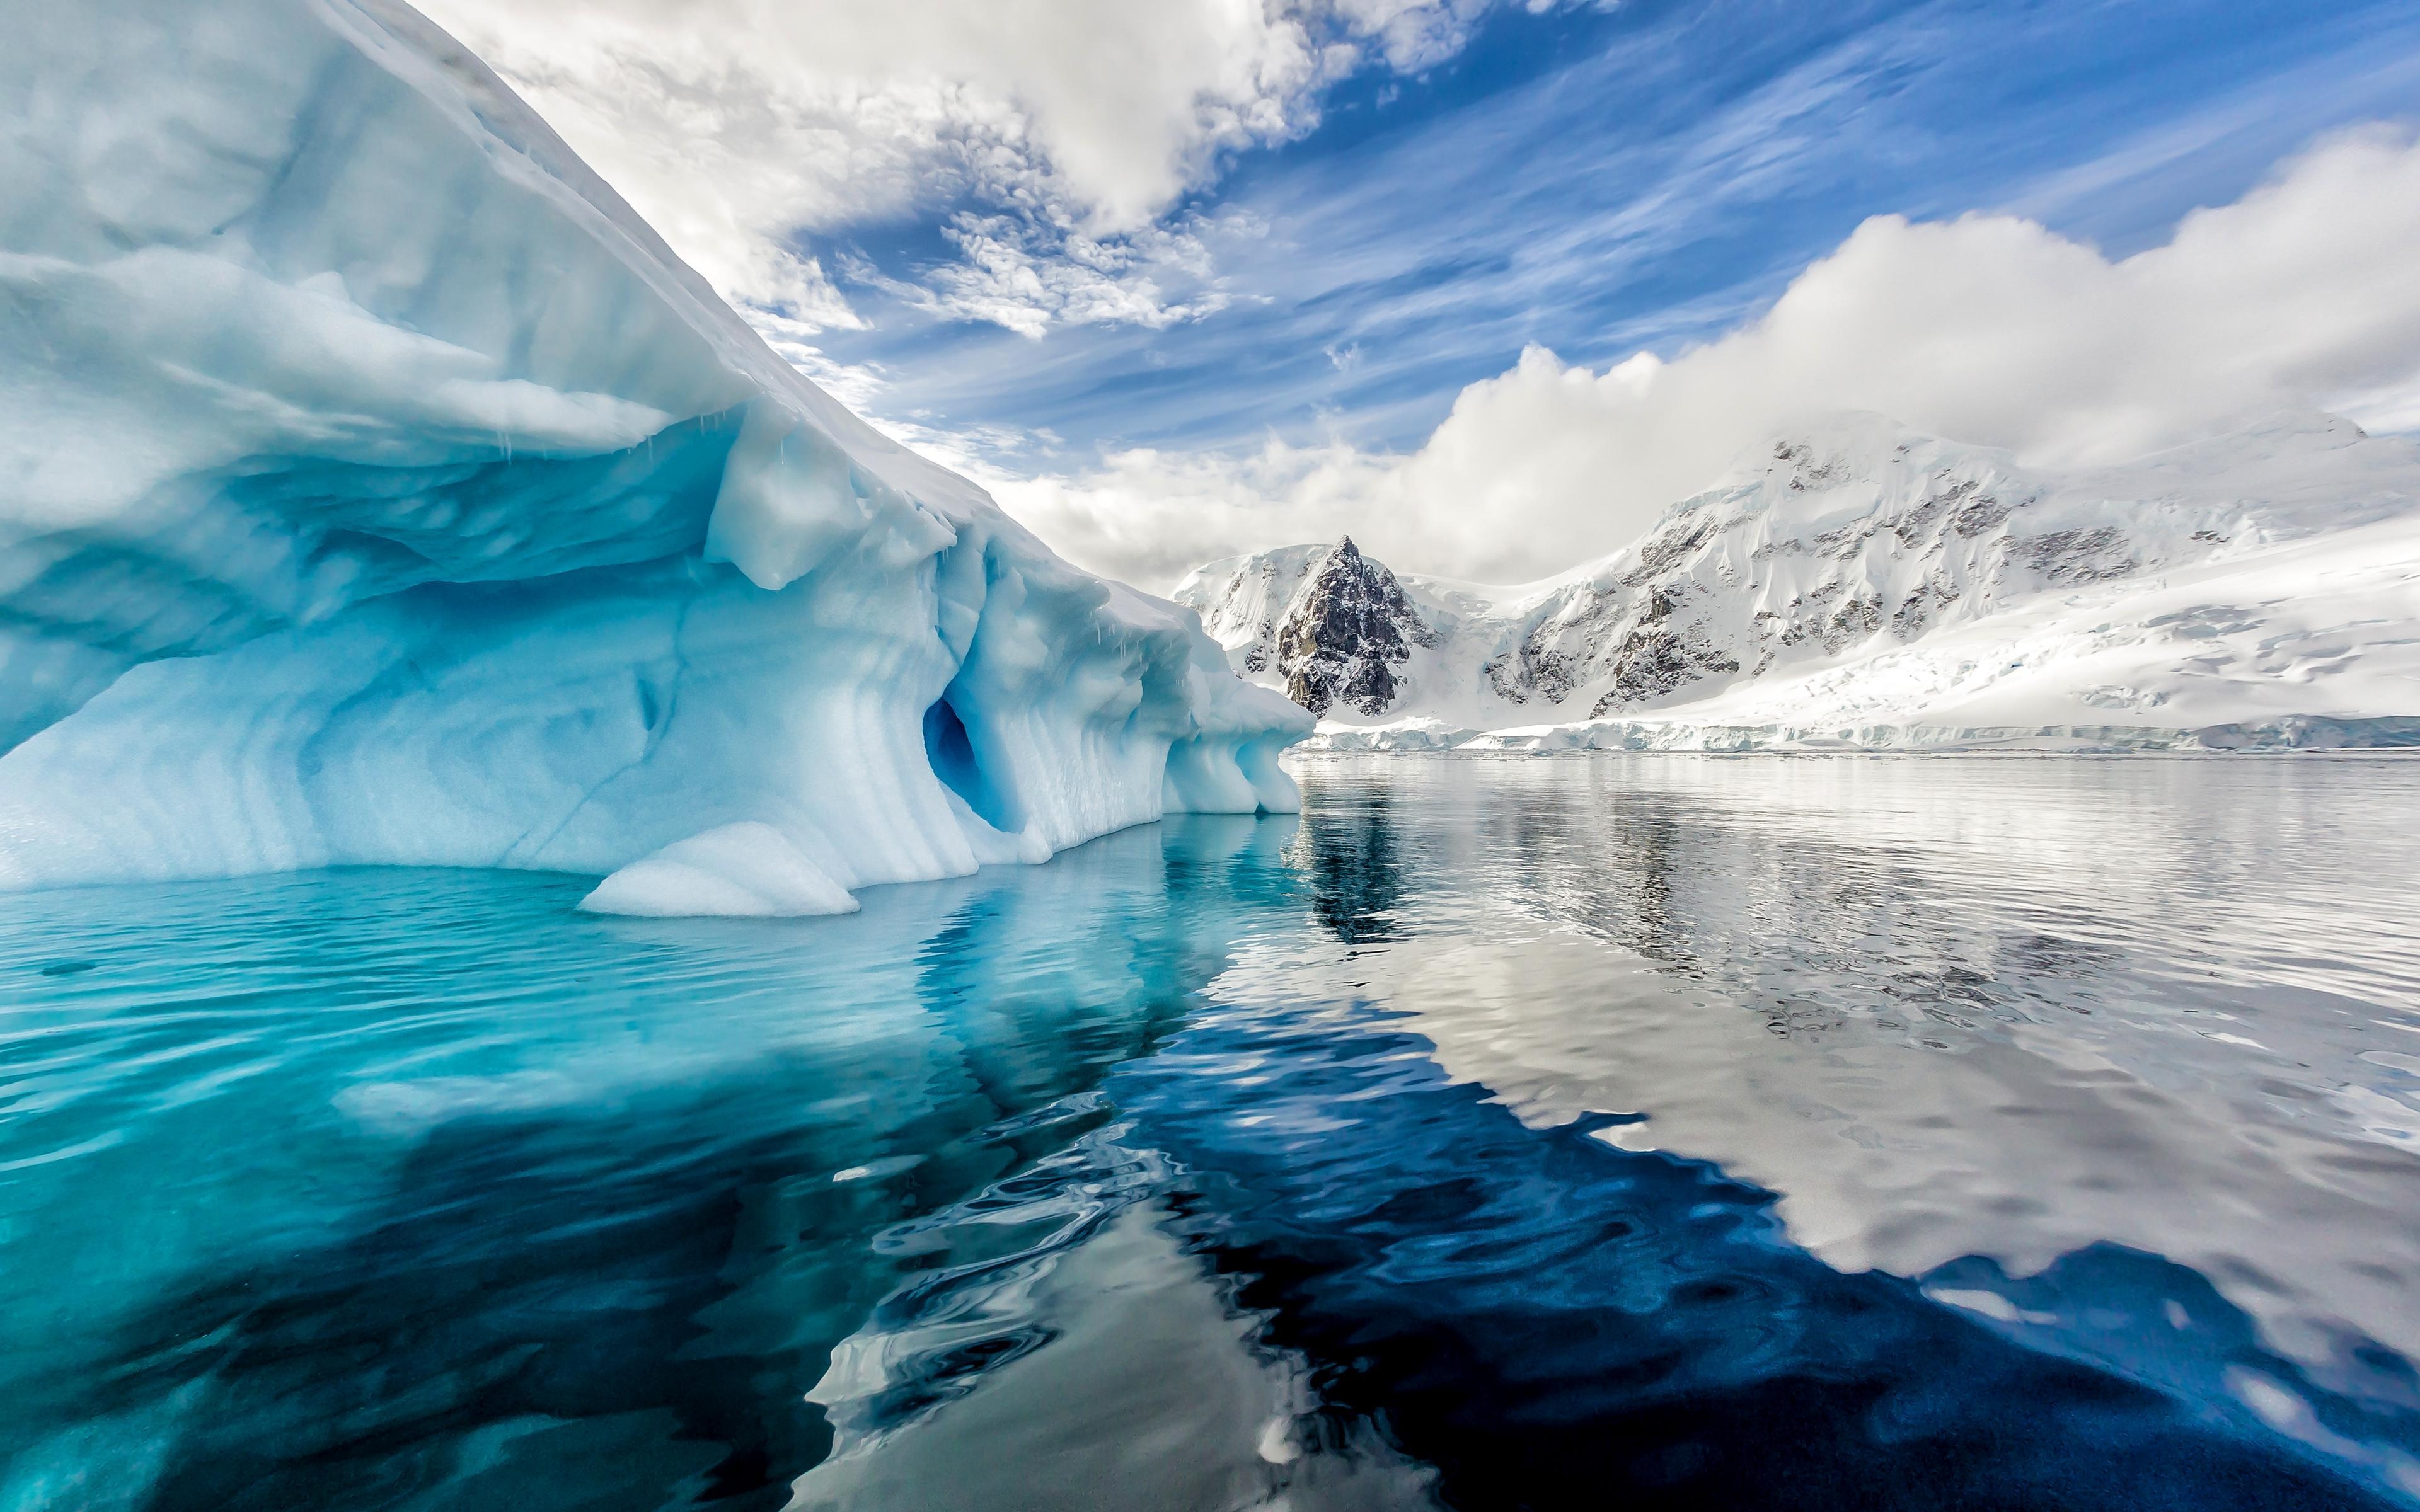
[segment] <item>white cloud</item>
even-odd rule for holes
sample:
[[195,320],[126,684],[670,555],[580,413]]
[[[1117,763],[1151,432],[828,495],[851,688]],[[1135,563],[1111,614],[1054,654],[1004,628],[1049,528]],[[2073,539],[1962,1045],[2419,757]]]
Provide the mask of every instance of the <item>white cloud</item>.
[[1080,476],[989,480],[1003,502],[1076,561],[1160,587],[1199,560],[1344,532],[1403,569],[1503,581],[1531,579],[1626,544],[1668,503],[1709,484],[1742,452],[1823,412],[1871,409],[1929,431],[2055,464],[2122,460],[2287,406],[2319,406],[2388,429],[2420,423],[2420,147],[2409,133],[2375,128],[2321,145],[2235,204],[2188,215],[2166,244],[2118,261],[2013,215],[1976,215],[1932,224],[1878,216],[1799,276],[1767,314],[1668,362],[1643,352],[1599,373],[1531,347],[1506,374],[1468,386],[1424,445],[1409,455],[1367,453],[1345,444],[1268,448],[1248,458],[1128,452]]
[[963,262],[934,270],[926,285],[906,290],[912,301],[945,316],[990,321],[1029,336],[1040,336],[1051,323],[1139,325],[1155,330],[1216,313],[1230,302],[1198,232],[1201,222],[1171,229],[1152,225],[1113,239],[1094,237],[1062,220],[961,212],[942,233],[962,253]]
[[1222,301],[1197,237],[1161,220],[1183,193],[1208,180],[1222,151],[1292,137],[1316,121],[1317,91],[1372,52],[1406,69],[1427,67],[1462,46],[1488,0],[919,0],[918,5],[778,3],[774,0],[422,0],[422,8],[498,69],[685,257],[737,303],[827,329],[859,324],[845,299],[799,237],[890,221],[940,216],[963,259],[933,279],[923,299],[928,309],[1033,333],[1057,321],[1163,324],[1209,313]]
[[[1459,52],[1484,13],[1492,8],[1493,0],[1334,0],[1335,9],[1355,34],[1368,39],[1388,64],[1398,71],[1412,72],[1433,66]],[[1523,0],[1524,8],[1536,14],[1551,8],[1556,0]]]

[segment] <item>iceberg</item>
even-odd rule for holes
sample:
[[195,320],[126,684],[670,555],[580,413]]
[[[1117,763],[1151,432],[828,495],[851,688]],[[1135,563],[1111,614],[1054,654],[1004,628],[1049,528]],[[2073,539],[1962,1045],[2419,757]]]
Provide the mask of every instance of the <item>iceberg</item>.
[[0,160],[0,889],[366,864],[535,867],[604,877],[586,906],[648,914],[837,912],[857,887],[1032,860],[1168,811],[1290,810],[1298,797],[1277,758],[1313,723],[1280,696],[1237,679],[1190,611],[1077,570],[1005,516],[979,487],[876,432],[786,364],[489,69],[400,0],[99,0],[70,8],[16,7],[0,86],[23,104]]

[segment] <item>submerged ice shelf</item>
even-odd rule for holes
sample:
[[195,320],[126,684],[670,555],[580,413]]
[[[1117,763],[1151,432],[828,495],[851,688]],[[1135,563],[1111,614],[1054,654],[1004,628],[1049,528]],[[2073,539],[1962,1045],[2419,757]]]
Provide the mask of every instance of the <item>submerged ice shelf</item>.
[[587,906],[628,912],[806,913],[854,908],[850,888],[1031,859],[1172,810],[1247,812],[1295,805],[1276,756],[1312,722],[1281,697],[1236,679],[1188,612],[1066,565],[971,485],[876,432],[785,364],[488,69],[399,0],[101,0],[23,27],[0,64],[0,86],[30,106],[0,159],[0,446],[15,483],[0,525],[0,889],[382,862],[551,869],[605,875]]

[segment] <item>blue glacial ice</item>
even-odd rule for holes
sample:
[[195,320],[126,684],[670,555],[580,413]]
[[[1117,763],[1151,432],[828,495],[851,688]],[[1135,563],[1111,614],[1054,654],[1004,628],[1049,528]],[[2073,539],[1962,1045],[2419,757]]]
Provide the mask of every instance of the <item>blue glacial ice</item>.
[[640,914],[840,912],[858,887],[1032,859],[1166,811],[1288,810],[1297,795],[1276,758],[1311,722],[1281,697],[1236,680],[1189,612],[1065,564],[970,483],[879,434],[789,367],[488,69],[399,0],[96,0],[71,8],[14,7],[0,88],[25,106],[0,159],[0,888],[385,863],[546,868],[604,876],[587,906]]

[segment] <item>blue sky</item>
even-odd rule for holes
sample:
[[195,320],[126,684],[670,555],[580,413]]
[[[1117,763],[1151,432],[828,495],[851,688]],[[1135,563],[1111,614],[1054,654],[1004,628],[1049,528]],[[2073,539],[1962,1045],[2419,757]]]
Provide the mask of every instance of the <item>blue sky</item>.
[[1491,13],[1457,55],[1413,78],[1374,64],[1333,86],[1310,134],[1232,156],[1217,178],[1171,208],[1171,221],[1201,218],[1227,307],[1169,327],[1057,325],[1037,338],[919,311],[862,274],[913,282],[951,255],[933,205],[913,220],[799,239],[823,257],[871,330],[828,333],[821,345],[838,361],[879,368],[886,410],[943,429],[999,425],[1058,439],[1033,443],[1032,464],[1115,446],[1221,447],[1337,433],[1368,446],[1416,446],[1466,384],[1504,370],[1531,341],[1581,363],[1674,349],[1739,323],[1871,214],[1945,217],[2009,208],[2120,255],[2163,239],[2187,208],[2233,201],[2289,153],[2339,126],[2420,115],[2420,8],[2405,4],[2219,6],[2158,0],[2106,5],[1626,3],[1615,8]]
[[2288,409],[2334,409],[2375,428],[2420,429],[2420,8],[2404,0],[2222,6],[2202,0],[421,0],[493,64],[793,362],[870,419],[980,479],[1011,511],[1082,564],[1158,587],[1207,558],[1350,532],[1416,570],[1508,582],[1617,548],[1742,453],[1827,409],[1862,409],[2042,465],[2119,460]]

